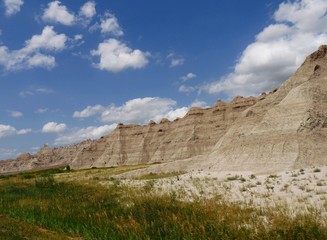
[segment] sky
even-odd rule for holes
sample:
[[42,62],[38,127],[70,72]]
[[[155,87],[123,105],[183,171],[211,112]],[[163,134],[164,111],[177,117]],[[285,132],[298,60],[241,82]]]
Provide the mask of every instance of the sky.
[[159,121],[163,118],[173,119],[184,116],[190,107],[207,107],[213,105],[218,98],[228,101],[238,95],[253,96],[269,91],[282,83],[300,66],[306,56],[327,42],[327,0],[256,0],[246,1],[232,0],[226,1],[208,0],[204,1],[194,0],[183,1],[169,0],[128,0],[52,1],[1,0],[0,5],[0,159],[14,158],[23,152],[34,153],[45,144],[52,146],[70,145],[88,139],[96,139],[111,132],[118,123],[146,124],[151,120]]

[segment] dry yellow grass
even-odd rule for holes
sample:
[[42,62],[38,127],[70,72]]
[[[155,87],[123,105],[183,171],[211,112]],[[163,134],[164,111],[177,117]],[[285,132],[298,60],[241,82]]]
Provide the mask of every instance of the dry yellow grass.
[[145,165],[129,165],[116,167],[106,168],[97,168],[81,170],[71,171],[64,173],[58,174],[54,176],[56,180],[65,182],[78,181],[78,182],[83,181],[95,180],[99,181],[104,180],[108,180],[112,179],[116,175],[135,170],[147,168],[152,165],[148,165],[144,164]]

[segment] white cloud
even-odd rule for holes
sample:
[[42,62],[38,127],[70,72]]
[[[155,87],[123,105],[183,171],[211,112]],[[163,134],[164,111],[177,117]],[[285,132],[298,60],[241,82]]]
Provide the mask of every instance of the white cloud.
[[161,119],[165,115],[169,112],[173,110],[173,108],[176,104],[176,102],[170,99],[158,98],[147,97],[145,98],[138,98],[127,101],[124,105],[119,107],[113,106],[109,107],[101,113],[101,120],[105,122],[114,122],[135,123],[146,123],[152,119],[157,121]]
[[23,113],[18,111],[7,111],[9,112],[11,117],[14,118],[18,118],[23,116]]
[[24,1],[22,0],[4,0],[5,10],[6,15],[9,16],[15,14],[19,12],[21,7],[24,3]]
[[28,69],[37,67],[48,68],[53,68],[55,65],[55,59],[53,56],[45,54],[48,52],[57,52],[62,50],[66,48],[67,35],[63,34],[58,34],[54,31],[52,26],[46,26],[40,35],[35,35],[30,39],[25,42],[25,46],[18,50],[11,51],[5,46],[0,46],[0,65],[4,66],[7,71],[13,70]]
[[19,135],[24,135],[31,132],[33,130],[29,128],[30,129],[25,129],[17,130],[16,134]]
[[48,112],[50,110],[47,108],[40,108],[36,110],[36,113],[40,113],[40,114]]
[[64,34],[58,34],[53,30],[53,26],[45,26],[43,30],[41,34],[42,35],[33,35],[31,39],[26,41],[25,48],[21,50],[28,52],[33,52],[33,51],[42,49],[50,51],[58,51],[63,50],[66,46],[65,44],[67,40],[67,36]]
[[17,130],[13,127],[9,125],[4,125],[0,124],[0,138],[4,138],[10,136],[15,135],[17,134]]
[[60,23],[64,25],[73,25],[75,22],[75,17],[73,13],[70,13],[65,5],[62,5],[60,1],[53,1],[49,3],[47,8],[44,11],[42,18],[44,21],[55,22]]
[[138,98],[130,100],[121,106],[117,106],[113,105],[105,107],[101,105],[89,106],[83,110],[79,112],[78,111],[74,112],[73,117],[78,118],[85,118],[97,115],[99,115],[102,122],[115,123],[132,123],[145,124],[152,120],[159,122],[163,118],[167,118],[173,120],[177,117],[183,117],[186,113],[187,109],[186,107],[176,108],[176,102],[172,99],[153,97],[148,97],[144,98]]
[[78,41],[83,39],[83,35],[79,34],[78,34],[74,36],[74,40],[77,41]]
[[293,31],[290,27],[284,24],[272,24],[274,25],[270,25],[267,27],[261,32],[256,36],[257,40],[261,42],[265,42],[267,41],[269,42],[273,40],[277,40]]
[[6,125],[0,124],[0,138],[11,137],[9,136],[19,135],[23,135],[28,133],[32,131],[31,129],[24,129],[18,130],[15,128],[9,125]]
[[31,96],[35,95],[33,92],[29,91],[22,91],[18,93],[19,96],[23,98],[28,97],[26,96]]
[[217,81],[202,86],[201,90],[211,94],[215,94],[223,92],[229,96],[238,95],[256,95],[264,91],[268,91],[278,86],[292,74],[300,65],[304,60],[307,55],[314,51],[321,45],[327,43],[327,2],[324,0],[300,0],[291,2],[289,1],[282,3],[274,14],[274,19],[275,23],[270,25],[265,28],[256,36],[256,40],[252,43],[243,51],[234,68],[233,72],[222,78]]
[[181,85],[178,90],[179,92],[188,93],[194,92],[196,89],[196,87],[188,86],[184,85]]
[[184,64],[185,59],[179,56],[176,56],[175,52],[172,52],[168,54],[166,58],[170,60],[170,67],[175,67],[180,66]]
[[160,119],[165,118],[169,119],[171,121],[175,120],[177,118],[181,118],[185,116],[189,109],[188,107],[183,107],[179,108],[172,110],[167,113],[162,114],[161,116],[159,115],[153,119],[158,122]]
[[189,73],[186,75],[181,77],[180,79],[184,81],[186,81],[193,78],[197,77],[197,75],[193,73]]
[[106,17],[102,19],[100,25],[101,33],[108,34],[110,34],[117,37],[121,36],[124,34],[118,22],[118,19],[113,15],[108,13],[104,16]]
[[82,5],[81,7],[77,17],[76,16],[75,21],[80,23],[85,27],[89,25],[93,18],[96,14],[96,7],[95,9],[96,3],[93,1],[89,1]]
[[40,93],[46,94],[50,94],[54,92],[52,89],[46,88],[37,88],[36,87],[35,92]]
[[79,112],[77,111],[74,112],[73,117],[76,118],[87,118],[93,116],[102,112],[105,110],[105,109],[106,108],[101,105],[97,105],[93,106],[89,106],[87,107],[83,110]]
[[96,139],[100,138],[100,137],[108,134],[113,130],[116,128],[117,124],[113,124],[109,125],[106,125],[97,127],[93,126],[92,126],[85,128],[80,129],[60,136],[55,139],[55,145],[73,144],[74,143],[80,142],[84,140],[91,139]]
[[190,106],[191,107],[199,107],[204,108],[205,107],[209,107],[207,103],[204,101],[199,100],[195,100]]
[[89,1],[83,4],[80,8],[79,12],[77,13],[68,10],[68,8],[59,1],[56,0],[49,3],[47,7],[44,11],[42,17],[43,20],[49,22],[55,23],[59,23],[67,26],[71,26],[78,23],[83,25],[86,26],[90,23],[92,19],[96,14],[96,7],[95,9],[96,4],[95,1]]
[[180,66],[184,64],[184,59],[182,58],[175,58],[177,59],[172,59],[171,62],[170,66],[173,67],[175,67]]
[[96,14],[96,7],[95,9],[96,3],[93,1],[89,1],[85,3],[80,9],[79,15],[88,19],[89,19],[93,18]]
[[30,88],[32,89],[22,91],[18,93],[19,96],[23,98],[30,96],[33,96],[37,94],[52,94],[54,91],[52,89],[48,88]]
[[26,60],[28,61],[26,62],[29,68],[39,67],[51,69],[52,68],[55,66],[55,58],[52,56],[45,55],[43,54],[37,53]]
[[99,56],[101,61],[97,64],[95,64],[98,68],[102,70],[106,70],[112,72],[118,72],[123,70],[127,68],[132,68],[136,69],[143,68],[148,62],[147,56],[150,54],[137,49],[133,50],[128,47],[123,43],[115,39],[110,39],[103,41],[105,42],[100,43],[97,50],[92,50],[91,53],[92,56]]
[[67,125],[63,123],[59,124],[55,122],[49,122],[45,124],[42,129],[42,133],[57,133],[65,131],[67,129]]
[[274,17],[277,22],[287,22],[299,29],[302,32],[326,32],[327,28],[327,15],[326,17],[327,2],[324,0],[301,0],[303,1],[296,0],[298,1],[291,2],[289,1],[281,3],[278,10],[275,12]]

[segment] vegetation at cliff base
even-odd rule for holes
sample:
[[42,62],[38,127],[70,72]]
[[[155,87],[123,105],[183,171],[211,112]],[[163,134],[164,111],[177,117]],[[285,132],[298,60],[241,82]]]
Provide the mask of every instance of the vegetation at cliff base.
[[52,173],[33,173],[28,176],[24,175],[12,176],[0,179],[0,239],[288,239],[327,239],[327,229],[317,218],[314,211],[308,215],[287,216],[277,209],[257,209],[229,203],[219,200],[202,200],[190,202],[181,201],[176,198],[176,194],[168,194],[160,196],[149,193],[142,189],[131,188],[121,184],[114,184],[106,188],[99,185],[88,185],[76,182],[59,182],[54,178]]

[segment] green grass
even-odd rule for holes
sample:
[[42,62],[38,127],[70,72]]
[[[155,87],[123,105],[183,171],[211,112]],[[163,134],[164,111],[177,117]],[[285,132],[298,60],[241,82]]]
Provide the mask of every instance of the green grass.
[[86,181],[95,180],[98,182],[103,180],[105,181],[109,179],[114,179],[114,175],[120,174],[136,170],[143,169],[147,168],[151,166],[150,164],[145,164],[141,165],[126,165],[117,167],[99,168],[76,170],[67,171],[69,172],[55,174],[55,179],[59,181],[68,182],[75,181]]
[[[0,239],[66,239],[62,236],[80,237],[84,239],[225,239],[327,239],[327,229],[322,224],[314,213],[306,215],[299,215],[292,218],[275,209],[257,209],[215,200],[188,202],[179,201],[174,193],[161,196],[150,194],[143,190],[130,188],[119,183],[106,188],[96,185],[92,186],[61,182],[56,181],[52,174],[37,174],[32,178],[25,178],[19,175],[8,178],[0,179]],[[42,236],[40,232],[50,236]]]
[[151,173],[142,175],[136,178],[138,180],[149,180],[165,178],[174,177],[178,177],[178,176],[186,173],[187,172],[179,171],[178,172],[174,172],[160,173]]
[[68,237],[67,234],[59,233],[42,228],[35,225],[26,223],[27,222],[17,220],[6,216],[0,215],[0,239],[11,240],[25,239],[42,240],[46,239],[49,240],[54,240],[61,239],[65,240],[72,239],[82,239],[80,238]]

